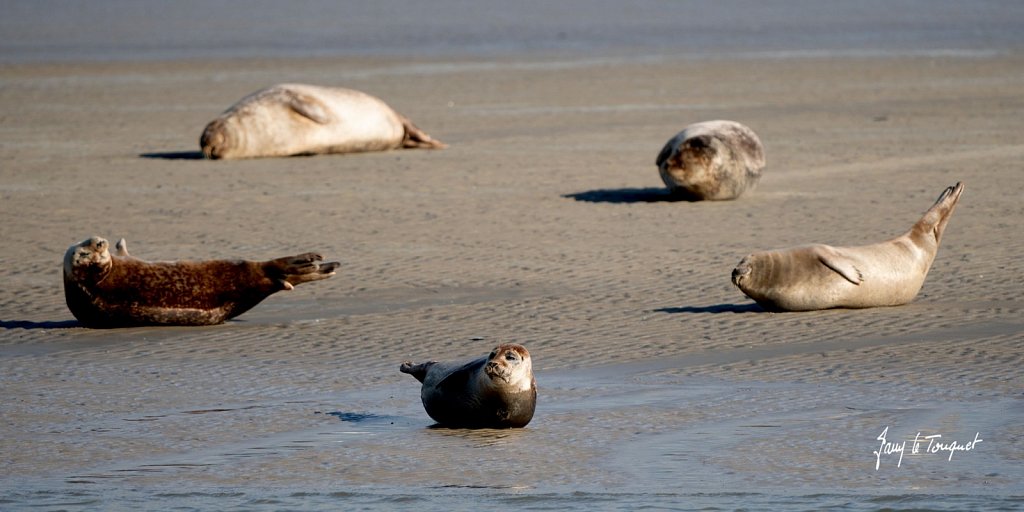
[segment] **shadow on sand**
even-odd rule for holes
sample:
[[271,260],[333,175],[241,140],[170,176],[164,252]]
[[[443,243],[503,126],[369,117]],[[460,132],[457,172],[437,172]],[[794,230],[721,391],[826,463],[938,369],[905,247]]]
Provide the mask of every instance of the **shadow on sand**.
[[205,158],[201,151],[181,151],[179,152],[167,152],[145,153],[139,155],[140,158],[174,160],[201,160]]
[[56,329],[77,328],[83,326],[76,320],[54,321],[45,321],[41,322],[12,320],[14,321],[0,321],[0,329]]
[[667,188],[654,187],[644,188],[600,189],[562,195],[562,197],[584,202],[599,203],[642,203],[665,202],[695,202],[694,198],[678,193],[670,193]]
[[711,313],[715,314],[724,313],[758,313],[769,312],[755,303],[747,303],[745,304],[720,304],[708,306],[695,306],[673,307],[660,308],[653,310],[653,312],[672,313]]

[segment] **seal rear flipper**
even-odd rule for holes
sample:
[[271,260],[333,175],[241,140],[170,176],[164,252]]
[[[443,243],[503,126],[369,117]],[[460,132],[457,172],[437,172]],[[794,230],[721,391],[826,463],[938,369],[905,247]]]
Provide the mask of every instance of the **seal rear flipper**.
[[947,224],[953,213],[963,191],[964,187],[963,182],[958,182],[953,186],[947,187],[940,195],[935,202],[916,224],[911,228],[910,235],[915,238],[923,236],[933,236],[936,244],[941,241],[941,237]]
[[854,261],[830,247],[820,247],[818,251],[818,258],[820,262],[830,269],[834,271],[853,284],[858,285],[863,282],[863,276],[861,272],[857,267]]
[[422,383],[423,382],[430,367],[437,363],[435,361],[431,361],[414,365],[411,361],[406,361],[401,364],[400,368],[400,372],[409,374]]
[[319,280],[326,279],[335,275],[335,270],[340,266],[339,262],[320,263],[323,259],[322,255],[313,252],[292,256],[280,258],[266,262],[265,266],[268,275],[279,280],[283,290],[291,290],[294,285]]
[[407,118],[399,114],[405,132],[402,144],[403,148],[443,149],[447,147],[447,145],[435,139],[417,127]]

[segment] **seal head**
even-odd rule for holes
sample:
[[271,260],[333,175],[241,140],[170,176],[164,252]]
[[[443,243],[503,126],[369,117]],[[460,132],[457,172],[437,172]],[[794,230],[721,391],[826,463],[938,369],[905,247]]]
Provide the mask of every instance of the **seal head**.
[[757,185],[765,165],[764,148],[759,138],[749,127],[733,121],[717,120],[691,124],[667,142],[657,157],[656,162],[662,180],[673,194],[688,200],[725,200],[734,199]]
[[77,244],[70,246],[65,253],[63,264],[65,278],[70,277],[76,281],[82,281],[101,282],[110,271],[112,264],[112,257],[109,251],[109,245],[108,241],[100,237],[93,236]]

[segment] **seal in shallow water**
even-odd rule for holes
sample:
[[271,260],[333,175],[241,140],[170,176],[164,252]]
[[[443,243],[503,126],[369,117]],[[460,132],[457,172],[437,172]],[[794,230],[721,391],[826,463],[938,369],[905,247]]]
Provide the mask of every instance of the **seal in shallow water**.
[[503,344],[498,346],[487,356],[467,362],[442,363],[433,361],[414,365],[410,362],[403,363],[400,368],[401,372],[410,374],[422,383],[421,399],[428,415],[442,426],[461,428],[505,428],[522,427],[528,424],[534,414],[537,392],[530,355],[524,346],[516,344]]
[[746,191],[754,188],[758,182],[765,164],[764,149],[759,137],[747,126],[731,121],[717,120],[691,124],[667,142],[656,159],[661,178],[672,193],[688,200],[722,200],[735,199]]
[[444,144],[432,138],[380,99],[356,90],[298,84],[280,84],[254,93],[240,100],[207,125],[200,139],[202,153],[210,159],[227,159],[379,151],[400,148],[445,148]]
[[964,187],[962,182],[945,189],[935,203],[905,235],[881,243],[855,247],[834,247],[826,245],[814,245],[756,253],[746,256],[732,272],[732,282],[766,310],[805,311],[840,307],[849,308],[862,308],[905,304],[914,299],[922,286],[936,254],[945,228],[957,204]]
[[107,239],[92,237],[69,247],[64,258],[63,272],[66,303],[73,314],[84,326],[105,328],[139,325],[207,325],[218,324],[243,313],[277,291],[293,289],[294,285],[332,277],[340,263],[319,263],[323,258],[319,254],[308,253],[262,262],[238,260],[224,260],[165,262],[148,262],[128,255],[126,244],[123,239],[118,242],[115,254],[110,254]]

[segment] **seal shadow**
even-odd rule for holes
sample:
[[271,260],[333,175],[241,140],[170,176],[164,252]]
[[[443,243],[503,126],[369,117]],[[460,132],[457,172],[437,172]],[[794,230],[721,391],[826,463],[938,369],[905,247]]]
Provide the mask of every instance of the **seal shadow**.
[[140,158],[173,160],[201,160],[205,158],[204,154],[200,151],[180,151],[176,152],[166,152],[144,153],[139,155]]
[[710,313],[714,314],[725,313],[757,313],[770,312],[755,303],[748,303],[744,304],[720,304],[708,306],[697,306],[669,307],[654,309],[653,312],[672,313]]
[[694,202],[698,199],[679,193],[673,193],[663,187],[648,187],[642,188],[599,189],[563,195],[561,197],[583,202],[600,203],[614,203],[618,204],[627,203],[681,202]]
[[4,321],[0,320],[0,329],[56,329],[77,328],[83,326],[76,320],[54,321],[46,321],[40,322],[15,320],[11,321]]

